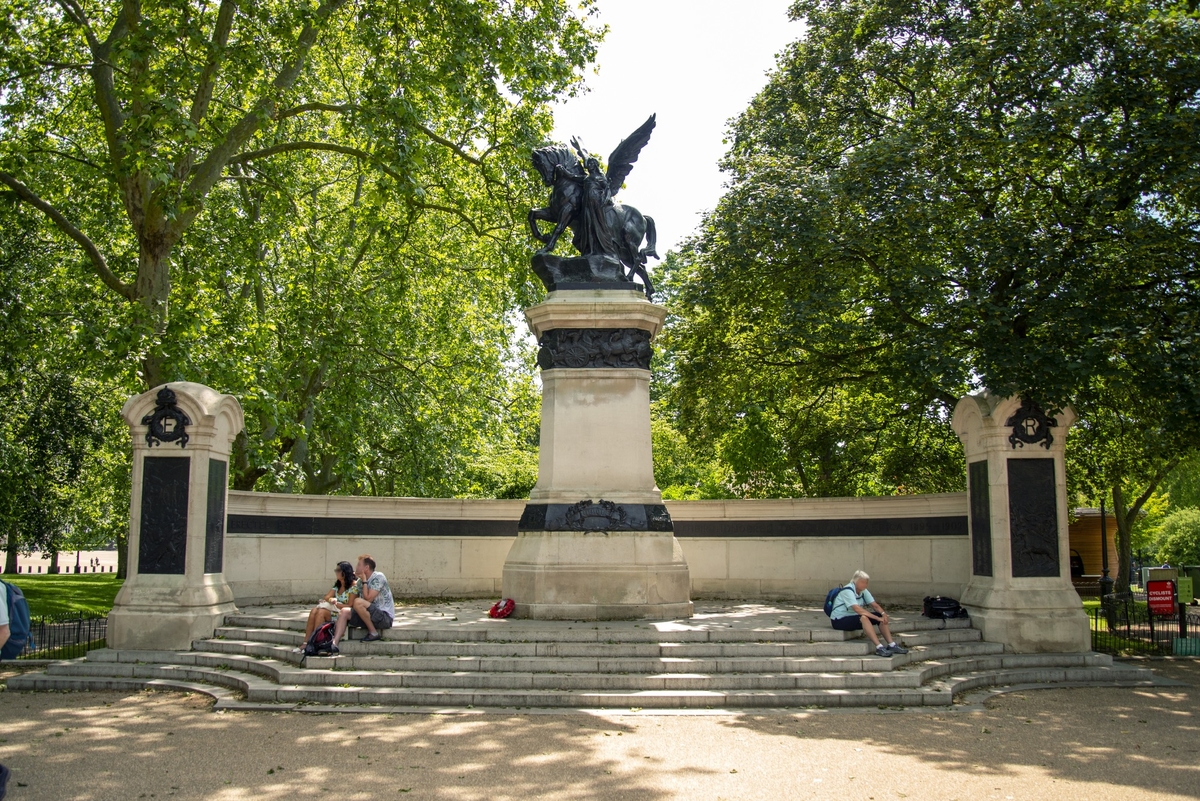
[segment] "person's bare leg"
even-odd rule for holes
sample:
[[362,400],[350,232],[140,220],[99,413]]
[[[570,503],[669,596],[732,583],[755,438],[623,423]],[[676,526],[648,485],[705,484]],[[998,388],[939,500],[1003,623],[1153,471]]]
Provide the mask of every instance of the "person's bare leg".
[[874,629],[874,621],[866,615],[860,615],[864,633],[877,648],[881,645],[879,638]]
[[335,625],[335,629],[333,641],[333,645],[337,646],[341,639],[345,634],[352,610],[348,606],[339,610],[337,621]]
[[365,599],[357,598],[354,603],[354,610],[365,624],[370,635],[378,634],[371,620],[369,608],[369,604]]
[[892,634],[891,634],[889,625],[885,622],[881,622],[879,625],[884,637],[884,644],[890,644],[896,642]]
[[329,610],[319,607],[315,607],[311,610],[306,627],[306,632],[305,636],[306,640],[310,637],[313,631],[317,628],[330,620],[330,614]]

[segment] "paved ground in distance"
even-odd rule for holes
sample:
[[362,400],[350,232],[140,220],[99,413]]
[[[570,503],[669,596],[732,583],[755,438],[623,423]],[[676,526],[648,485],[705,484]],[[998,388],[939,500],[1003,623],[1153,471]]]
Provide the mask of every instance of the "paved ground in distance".
[[1153,662],[1161,675],[1190,683],[1189,688],[1071,689],[1023,692],[997,697],[983,711],[813,712],[699,716],[478,713],[439,715],[386,714],[212,713],[204,697],[154,693],[29,694],[0,692],[0,760],[14,770],[8,801],[131,799],[424,799],[476,801],[511,799],[829,799],[1000,800],[1118,798],[1123,800],[1200,798],[1200,660]]

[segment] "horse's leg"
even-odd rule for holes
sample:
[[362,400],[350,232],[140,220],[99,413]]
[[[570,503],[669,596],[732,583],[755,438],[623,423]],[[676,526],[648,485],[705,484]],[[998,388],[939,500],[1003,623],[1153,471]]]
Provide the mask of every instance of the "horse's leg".
[[644,225],[642,221],[642,215],[632,207],[616,204],[614,208],[615,224],[614,228],[617,236],[618,255],[623,264],[629,267],[626,276],[628,280],[632,281],[635,267],[644,260],[640,256],[638,248],[642,240]]
[[562,210],[559,218],[554,229],[548,238],[544,240],[546,244],[539,252],[548,253],[552,251],[556,245],[559,238],[567,228],[570,222],[574,212],[574,206],[570,205],[565,205]]
[[644,266],[639,264],[635,266],[631,269],[631,279],[635,275],[640,277],[644,283],[646,296],[648,300],[652,300],[654,291],[653,285]]
[[551,215],[549,208],[537,208],[529,210],[528,221],[531,232],[535,238],[544,243],[549,239],[548,235],[541,232],[537,224],[538,219],[549,222],[556,222],[555,218]]

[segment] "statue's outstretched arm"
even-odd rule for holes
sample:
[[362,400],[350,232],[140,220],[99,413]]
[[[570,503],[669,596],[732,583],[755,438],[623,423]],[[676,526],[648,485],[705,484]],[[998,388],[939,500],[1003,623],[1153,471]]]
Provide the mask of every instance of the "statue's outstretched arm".
[[554,176],[556,181],[561,176],[578,183],[582,183],[586,179],[586,175],[577,175],[569,171],[561,164],[556,164],[554,168]]

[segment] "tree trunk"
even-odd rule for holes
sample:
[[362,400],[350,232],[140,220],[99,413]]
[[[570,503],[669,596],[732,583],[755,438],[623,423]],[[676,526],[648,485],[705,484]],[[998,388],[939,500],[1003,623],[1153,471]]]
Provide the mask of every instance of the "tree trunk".
[[1131,540],[1131,533],[1133,522],[1136,518],[1136,509],[1131,514],[1126,504],[1124,493],[1121,487],[1117,485],[1112,488],[1114,512],[1117,524],[1116,550],[1118,563],[1114,592],[1128,592],[1130,588]]
[[1114,588],[1114,592],[1128,592],[1131,584],[1130,568],[1132,559],[1131,546],[1131,532],[1140,512],[1159,484],[1174,468],[1179,460],[1173,460],[1160,468],[1153,476],[1141,493],[1129,504],[1122,484],[1119,480],[1114,483],[1112,490],[1114,509],[1118,526],[1117,547],[1119,563],[1118,568],[1117,582]]
[[16,573],[18,569],[18,545],[17,532],[15,526],[10,528],[7,540],[4,573]]
[[231,467],[232,473],[231,490],[252,491],[258,479],[268,472],[265,468],[251,466],[248,451],[248,439],[244,429],[234,439],[231,457]]
[[[169,378],[165,355],[167,326],[169,321],[170,269],[170,255],[174,241],[161,232],[148,234],[143,231],[139,231],[141,241],[136,288],[137,295],[144,314],[143,327],[147,335],[145,352],[141,362],[143,382],[148,390],[166,382]],[[164,219],[159,221],[159,228],[167,223]]]
[[49,551],[50,559],[50,564],[47,570],[47,574],[58,574],[60,571],[58,561],[59,563],[59,553],[57,549],[53,549]]
[[128,537],[127,533],[121,533],[117,539],[117,551],[118,559],[116,575],[117,579],[123,580],[127,577],[128,559]]

